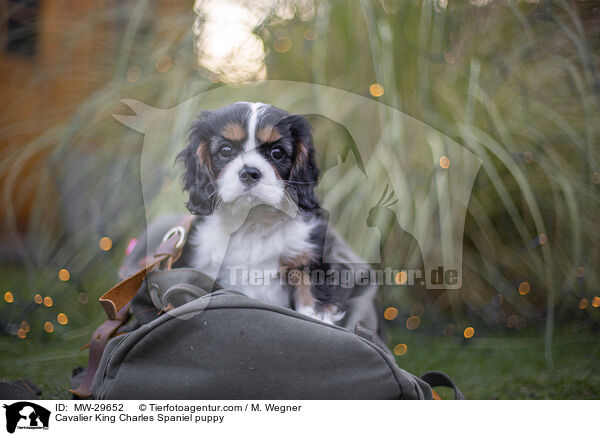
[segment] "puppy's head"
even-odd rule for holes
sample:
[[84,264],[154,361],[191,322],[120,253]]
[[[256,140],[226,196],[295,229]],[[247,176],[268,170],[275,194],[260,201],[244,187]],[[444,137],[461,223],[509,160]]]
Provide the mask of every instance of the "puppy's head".
[[211,112],[203,112],[191,128],[187,147],[177,157],[186,164],[183,179],[184,190],[189,191],[189,200],[186,205],[192,214],[210,215],[216,206],[225,204],[251,206],[263,204],[281,209],[286,201],[293,200],[300,210],[306,212],[318,208],[319,203],[314,191],[318,176],[310,124],[302,116],[290,114],[267,104],[242,102],[229,105]]

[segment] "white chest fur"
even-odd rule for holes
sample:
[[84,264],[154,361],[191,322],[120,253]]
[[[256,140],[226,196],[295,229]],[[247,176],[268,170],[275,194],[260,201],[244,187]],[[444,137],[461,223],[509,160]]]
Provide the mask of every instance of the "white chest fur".
[[[266,211],[253,209],[240,226],[239,219],[214,212],[196,227],[190,236],[190,242],[193,248],[192,267],[216,278],[223,287],[236,290],[256,299],[289,307],[290,297],[288,291],[283,287],[277,274],[280,268],[280,259],[299,257],[308,252],[312,252],[314,248],[309,240],[310,233],[317,222],[300,215],[293,218],[279,211]],[[252,280],[248,277],[252,273]]]

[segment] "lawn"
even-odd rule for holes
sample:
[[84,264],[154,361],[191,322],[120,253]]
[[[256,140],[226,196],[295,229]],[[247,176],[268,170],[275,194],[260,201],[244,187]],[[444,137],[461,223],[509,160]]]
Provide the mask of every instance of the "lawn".
[[[434,338],[421,334],[398,329],[390,331],[393,343],[403,343],[407,345],[406,354],[397,357],[398,365],[417,375],[433,369],[445,372],[454,379],[468,399],[600,399],[600,374],[597,369],[600,357],[600,344],[595,336],[564,334],[557,334],[554,344],[555,369],[551,370],[546,367],[543,351],[543,342],[539,335],[529,336],[525,333],[510,337],[475,337],[467,341],[457,338]],[[44,343],[37,341],[3,337],[0,340],[0,352],[3,356],[0,365],[0,379],[11,379],[28,377],[42,388],[44,399],[68,399],[68,379],[70,372],[75,365],[85,365],[87,353],[77,349],[86,342],[87,330],[79,330],[63,340],[54,340]],[[442,388],[437,392],[445,398],[451,397],[449,390]]]
[[[446,373],[452,377],[468,399],[600,399],[600,375],[599,371],[600,345],[597,336],[562,334],[555,337],[553,351],[555,368],[551,370],[546,366],[542,336],[521,333],[517,336],[505,337],[475,337],[467,341],[458,337],[448,338],[432,338],[418,333],[393,331],[392,336],[395,343],[405,343],[407,347],[406,355],[396,357],[399,366],[417,375],[429,370],[438,370]],[[443,398],[451,397],[443,389],[438,389]]]

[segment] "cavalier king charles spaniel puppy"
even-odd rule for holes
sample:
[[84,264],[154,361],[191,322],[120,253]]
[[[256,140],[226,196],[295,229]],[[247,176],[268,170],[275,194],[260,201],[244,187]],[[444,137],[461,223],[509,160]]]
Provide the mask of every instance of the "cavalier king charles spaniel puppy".
[[236,290],[250,297],[291,308],[299,312],[330,323],[343,317],[342,288],[334,284],[312,281],[314,270],[320,270],[326,274],[332,266],[322,261],[327,222],[315,192],[319,171],[316,164],[310,124],[305,118],[263,103],[238,102],[213,111],[202,112],[191,128],[187,146],[177,157],[184,163],[183,188],[189,192],[188,210],[196,216],[190,234],[185,264],[214,277],[223,288]]

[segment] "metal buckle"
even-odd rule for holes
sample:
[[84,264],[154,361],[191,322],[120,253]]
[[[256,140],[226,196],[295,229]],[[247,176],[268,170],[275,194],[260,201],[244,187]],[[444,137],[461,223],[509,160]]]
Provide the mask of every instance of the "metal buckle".
[[185,241],[186,236],[186,232],[184,228],[181,226],[177,226],[172,228],[163,236],[162,242],[164,242],[171,238],[174,235],[178,233],[180,234],[179,239],[175,246],[178,249],[182,247]]

